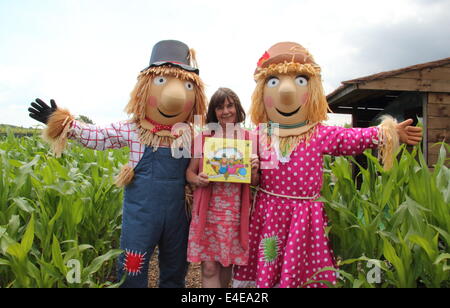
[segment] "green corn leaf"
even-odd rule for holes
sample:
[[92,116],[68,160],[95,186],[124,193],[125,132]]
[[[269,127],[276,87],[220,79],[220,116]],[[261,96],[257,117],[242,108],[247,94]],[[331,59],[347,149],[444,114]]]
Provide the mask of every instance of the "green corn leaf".
[[64,254],[64,263],[66,263],[71,259],[77,256],[86,250],[91,249],[95,251],[94,247],[90,245],[86,245],[80,245],[72,248]]
[[[27,272],[35,281],[40,282],[41,280],[41,274],[39,270],[32,262],[28,261],[27,264]],[[42,287],[42,282],[41,285],[37,286],[39,287]]]
[[17,197],[19,198],[15,198],[12,200],[14,204],[18,207],[23,211],[27,213],[31,213],[35,211],[35,210],[26,199],[22,197]]
[[28,253],[31,249],[34,240],[35,224],[34,214],[32,214],[31,218],[21,242],[21,247],[23,250],[24,254],[28,254]]
[[7,232],[11,237],[15,238],[20,226],[20,217],[17,215],[12,215],[8,223],[7,228]]
[[38,262],[41,268],[45,273],[45,274],[49,276],[57,279],[60,280],[66,278],[60,272],[57,267],[48,262],[46,262],[42,260],[38,260]]
[[425,238],[421,236],[417,235],[410,235],[408,240],[418,245],[425,251],[429,258],[434,260],[438,252],[437,249],[433,249],[432,244]]
[[437,265],[438,264],[444,261],[445,260],[446,260],[450,259],[450,254],[448,253],[443,253],[438,256],[433,264]]
[[446,244],[450,246],[450,232],[449,234],[446,230],[445,232],[444,230],[433,225],[430,225],[430,227],[431,227],[437,231],[444,239],[444,240],[448,243]]
[[127,277],[127,275],[123,275],[121,279],[118,283],[112,284],[107,283],[105,284],[106,288],[119,288],[125,281]]
[[19,243],[16,243],[9,245],[6,251],[6,253],[18,259],[19,260],[24,260],[26,256],[26,254],[23,249],[21,245]]
[[384,248],[383,251],[385,257],[395,268],[399,277],[399,282],[402,288],[406,286],[406,278],[405,280],[406,273],[405,268],[402,261],[391,244],[387,239],[383,239],[384,244]]
[[36,165],[39,161],[41,157],[39,156],[41,155],[36,155],[33,159],[33,160],[28,163],[24,165],[20,168],[23,171],[31,171],[31,168]]
[[0,267],[1,265],[6,266],[10,266],[10,262],[8,260],[4,259],[0,259]]
[[12,159],[9,159],[8,162],[11,166],[18,168],[22,167],[24,163],[20,161]]
[[66,267],[64,265],[63,259],[61,251],[59,242],[56,236],[54,235],[53,234],[52,251],[52,260],[54,265],[65,275],[66,275],[67,271]]
[[83,268],[82,277],[86,278],[95,273],[99,270],[104,263],[113,259],[117,257],[122,253],[123,253],[123,250],[115,249],[109,251],[105,254],[94,259],[90,265],[84,269]]

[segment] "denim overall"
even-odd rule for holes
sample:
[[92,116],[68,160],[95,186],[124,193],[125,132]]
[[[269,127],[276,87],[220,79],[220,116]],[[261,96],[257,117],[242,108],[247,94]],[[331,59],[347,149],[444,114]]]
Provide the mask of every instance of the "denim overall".
[[189,162],[188,158],[176,159],[172,157],[170,148],[159,148],[155,153],[152,147],[146,147],[144,154],[134,171],[135,175],[134,179],[125,189],[124,197],[121,242],[121,248],[126,252],[120,256],[118,266],[118,276],[120,280],[125,272],[128,276],[122,287],[129,288],[147,288],[148,282],[149,261],[157,245],[159,249],[159,261],[160,273],[159,288],[185,288],[185,278],[187,270],[187,246],[189,227],[185,207],[185,173]]

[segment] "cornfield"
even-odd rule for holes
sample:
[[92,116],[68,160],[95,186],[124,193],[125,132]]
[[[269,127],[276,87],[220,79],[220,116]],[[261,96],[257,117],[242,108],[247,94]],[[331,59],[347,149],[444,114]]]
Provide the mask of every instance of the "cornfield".
[[[127,160],[127,150],[101,152],[89,150],[73,144],[62,158],[57,159],[50,155],[48,147],[38,136],[19,138],[10,133],[0,140],[0,287],[36,287],[93,288],[116,287],[115,280],[116,258],[122,251],[118,249],[121,224],[122,191],[113,185],[113,177]],[[449,146],[441,143],[439,160],[433,170],[428,169],[419,148],[409,152],[403,148],[396,163],[390,171],[385,171],[370,151],[366,151],[367,167],[362,167],[351,157],[326,158],[324,180],[321,201],[325,202],[330,223],[329,234],[339,267],[336,271],[340,278],[337,287],[356,288],[401,287],[450,287],[450,268],[448,264],[450,257],[450,173],[445,163]],[[351,163],[357,168],[358,184],[353,177]]]
[[[34,137],[15,138],[10,132],[0,143],[0,287],[37,287],[41,288],[58,287],[115,287],[111,278],[115,275],[116,257],[122,252],[118,249],[121,221],[121,207],[122,191],[113,185],[113,178],[121,164],[125,163],[127,155],[125,151],[103,152],[91,151],[75,145],[60,160],[48,155],[49,149],[38,136]],[[71,274],[72,264],[77,271]]]
[[[325,162],[326,170],[321,200],[326,203],[327,213],[331,222],[329,233],[338,260],[340,279],[338,286],[357,288],[389,287],[408,288],[425,287],[429,288],[450,287],[450,268],[447,261],[450,257],[450,171],[445,165],[449,146],[441,143],[439,159],[432,172],[428,167],[418,146],[411,153],[403,146],[394,167],[386,172],[369,150],[363,154],[367,157],[368,165],[365,169],[357,163],[353,157],[348,158],[340,157],[334,159],[327,157]],[[360,181],[359,185],[353,180],[350,162],[354,162],[357,168]]]

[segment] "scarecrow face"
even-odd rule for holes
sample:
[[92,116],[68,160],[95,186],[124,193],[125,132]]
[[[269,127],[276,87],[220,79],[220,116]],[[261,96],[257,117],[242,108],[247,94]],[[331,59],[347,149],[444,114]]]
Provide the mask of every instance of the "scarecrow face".
[[308,103],[308,82],[309,78],[307,75],[283,74],[270,76],[266,79],[263,97],[265,108],[268,118],[275,123],[284,124],[296,124],[302,122],[306,119],[303,106]]
[[164,76],[157,76],[152,79],[149,91],[150,95],[147,101],[146,110],[146,117],[147,117],[158,123],[166,125],[172,125],[180,122],[184,122],[189,116],[195,103],[195,87],[193,82],[189,81],[184,81],[174,77]]

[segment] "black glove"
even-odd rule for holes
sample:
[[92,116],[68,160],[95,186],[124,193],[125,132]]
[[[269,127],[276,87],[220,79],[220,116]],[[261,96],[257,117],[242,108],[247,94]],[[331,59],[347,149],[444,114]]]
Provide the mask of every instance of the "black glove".
[[51,107],[41,100],[42,99],[37,98],[36,103],[34,102],[31,103],[32,109],[31,107],[27,110],[30,112],[29,116],[34,119],[47,125],[49,117],[57,110],[57,106],[54,100],[50,99]]

